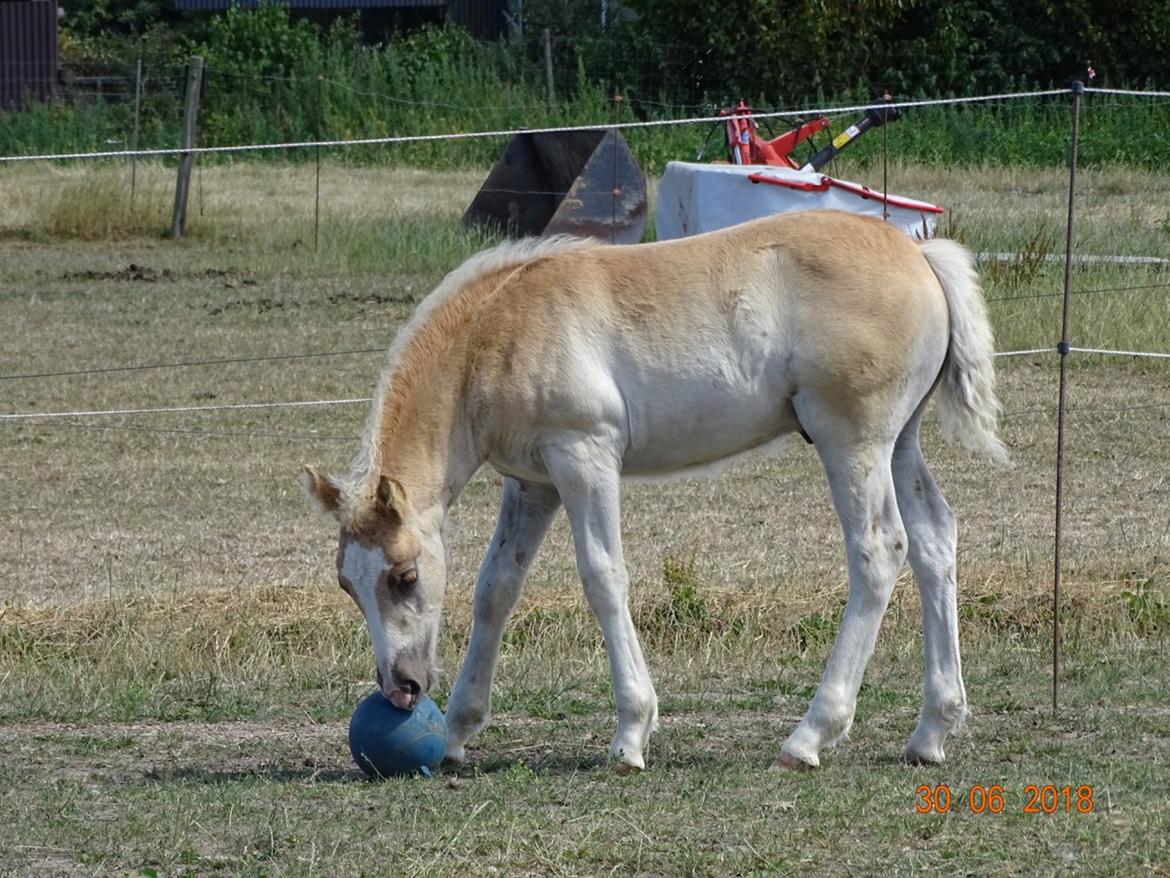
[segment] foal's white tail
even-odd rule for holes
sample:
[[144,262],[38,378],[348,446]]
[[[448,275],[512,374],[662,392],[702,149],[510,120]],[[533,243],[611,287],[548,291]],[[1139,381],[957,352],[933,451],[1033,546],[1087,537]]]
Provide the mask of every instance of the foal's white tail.
[[949,441],[957,439],[968,450],[998,462],[1007,462],[1007,449],[997,435],[997,422],[1001,408],[995,394],[994,341],[972,255],[964,246],[950,240],[934,239],[921,244],[922,253],[942,286],[948,306],[950,319],[949,351],[944,365],[939,400],[939,413],[943,437]]

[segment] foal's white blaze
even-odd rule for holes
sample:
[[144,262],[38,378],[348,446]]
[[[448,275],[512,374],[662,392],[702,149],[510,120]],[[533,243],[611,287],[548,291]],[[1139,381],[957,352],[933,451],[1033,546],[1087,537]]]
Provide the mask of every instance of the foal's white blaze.
[[394,625],[383,620],[376,594],[380,579],[388,568],[384,552],[380,547],[367,548],[354,541],[350,541],[345,548],[339,574],[349,586],[356,601],[366,620],[378,669],[385,684],[391,684],[394,661],[407,644],[408,637]]

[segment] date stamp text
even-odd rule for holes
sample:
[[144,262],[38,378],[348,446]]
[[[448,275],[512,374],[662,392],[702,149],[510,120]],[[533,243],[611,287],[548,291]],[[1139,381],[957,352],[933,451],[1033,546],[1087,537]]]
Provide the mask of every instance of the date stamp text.
[[1018,799],[1001,785],[974,784],[969,787],[952,790],[948,784],[928,785],[923,783],[915,789],[915,811],[920,814],[948,814],[954,809],[964,809],[976,814],[1000,814],[1012,809],[1027,814],[1040,814],[1071,813],[1088,814],[1094,811],[1093,786],[1085,784],[1077,785],[1028,784],[1024,787],[1022,796]]

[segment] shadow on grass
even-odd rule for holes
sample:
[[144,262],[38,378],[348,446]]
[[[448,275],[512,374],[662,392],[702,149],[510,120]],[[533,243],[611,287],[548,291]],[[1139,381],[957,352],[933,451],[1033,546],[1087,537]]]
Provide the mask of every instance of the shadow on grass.
[[[464,778],[521,771],[536,775],[563,776],[604,770],[616,774],[616,763],[609,758],[604,748],[586,753],[558,751],[550,747],[534,748],[498,753],[484,753],[480,759],[461,764],[441,766],[438,773],[446,776]],[[757,766],[758,760],[743,753],[716,749],[671,749],[664,752],[650,753],[647,758],[648,772],[713,772],[736,771],[748,766],[764,769],[771,764],[771,758]]]
[[442,773],[460,777],[511,772],[522,770],[535,774],[556,775],[568,775],[592,771],[606,765],[608,760],[604,752],[584,754],[559,752],[544,748],[527,748],[521,752],[487,753],[480,760],[459,765],[443,766]]
[[325,769],[308,766],[299,768],[280,764],[271,764],[245,768],[220,769],[192,767],[154,768],[143,775],[144,780],[155,783],[180,782],[202,783],[210,786],[234,784],[258,780],[281,783],[330,784],[345,783],[364,780],[366,776],[357,768],[348,769],[331,768]]
[[[195,783],[214,785],[245,783],[259,780],[276,783],[333,784],[364,782],[371,780],[358,768],[299,766],[278,762],[238,767],[208,767],[192,766],[154,767],[141,775],[143,780],[154,783]],[[496,753],[485,753],[482,759],[460,764],[443,764],[432,773],[435,779],[467,778],[521,771],[526,773],[561,776],[589,772],[605,766],[610,762],[603,751],[588,754],[559,752],[543,747]]]

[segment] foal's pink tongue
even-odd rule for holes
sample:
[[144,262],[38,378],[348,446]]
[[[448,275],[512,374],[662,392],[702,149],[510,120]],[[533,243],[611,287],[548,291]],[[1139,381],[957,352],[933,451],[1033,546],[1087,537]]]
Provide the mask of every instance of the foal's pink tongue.
[[412,707],[412,698],[411,694],[401,689],[394,689],[389,694],[389,699],[394,706],[404,710],[410,710]]

